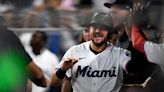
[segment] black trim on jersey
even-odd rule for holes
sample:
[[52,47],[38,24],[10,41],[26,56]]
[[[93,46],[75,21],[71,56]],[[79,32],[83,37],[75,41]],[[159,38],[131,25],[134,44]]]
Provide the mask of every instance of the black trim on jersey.
[[95,54],[97,55],[98,54],[102,52],[103,50],[98,52],[92,49],[91,46],[89,46],[91,51]]

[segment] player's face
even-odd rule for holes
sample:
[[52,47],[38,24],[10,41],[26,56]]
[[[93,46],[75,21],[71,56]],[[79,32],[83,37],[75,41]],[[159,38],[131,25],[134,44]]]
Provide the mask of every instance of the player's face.
[[92,42],[97,46],[102,46],[100,45],[106,44],[108,39],[107,38],[108,34],[108,30],[104,28],[100,27],[92,26],[90,28],[90,33]]
[[32,36],[32,38],[30,44],[32,47],[32,48],[39,49],[43,48],[45,44],[44,40],[43,39],[42,34],[36,33]]

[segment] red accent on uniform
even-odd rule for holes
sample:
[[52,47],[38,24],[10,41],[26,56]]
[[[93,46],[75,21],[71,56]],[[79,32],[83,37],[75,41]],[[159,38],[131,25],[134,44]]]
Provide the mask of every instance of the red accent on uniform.
[[138,27],[135,25],[133,25],[132,28],[131,37],[132,35],[132,44],[134,48],[143,53],[145,53],[144,50],[144,46],[145,40],[141,33],[139,31]]

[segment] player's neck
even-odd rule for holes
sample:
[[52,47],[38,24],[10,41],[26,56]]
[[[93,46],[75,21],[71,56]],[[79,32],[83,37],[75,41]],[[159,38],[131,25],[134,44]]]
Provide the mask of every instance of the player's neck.
[[93,43],[91,41],[90,45],[90,49],[93,53],[97,54],[103,51],[104,51],[107,46],[107,43],[102,44],[101,46],[97,46]]

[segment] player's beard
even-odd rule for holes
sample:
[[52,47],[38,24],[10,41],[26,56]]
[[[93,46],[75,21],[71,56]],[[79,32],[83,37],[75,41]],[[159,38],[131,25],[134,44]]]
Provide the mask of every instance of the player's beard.
[[[99,47],[99,46],[103,46],[102,45],[107,43],[107,37],[105,37],[105,36],[100,34],[100,33],[95,32],[93,35],[92,40],[93,44]],[[95,41],[96,37],[103,37],[101,39],[103,40],[100,41],[96,41],[96,39]]]

